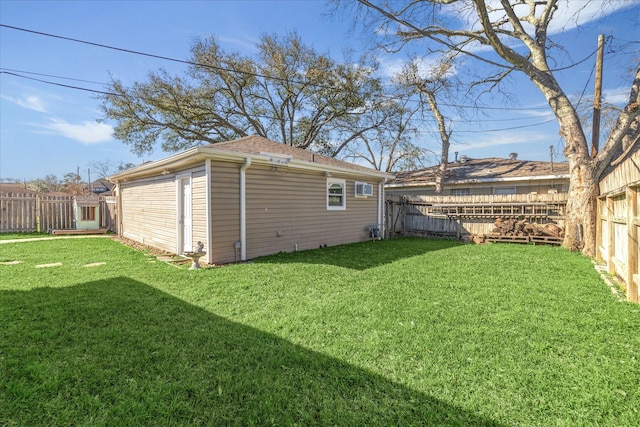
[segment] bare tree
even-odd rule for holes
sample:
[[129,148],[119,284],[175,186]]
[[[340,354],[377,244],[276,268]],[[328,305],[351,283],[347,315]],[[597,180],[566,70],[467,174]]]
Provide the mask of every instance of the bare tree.
[[[564,153],[570,168],[570,182],[565,227],[565,247],[580,249],[588,256],[596,255],[596,200],[598,193],[598,180],[603,172],[623,147],[629,150],[638,142],[640,101],[640,65],[637,66],[626,105],[617,117],[614,127],[599,151],[592,158],[587,139],[576,107],[556,78],[557,72],[550,67],[555,45],[549,38],[549,27],[560,7],[567,7],[568,3],[557,0],[504,0],[496,1],[474,0],[417,0],[407,3],[367,0],[358,0],[366,14],[374,19],[378,33],[387,32],[389,43],[398,43],[397,48],[416,39],[424,42],[427,50],[472,58],[495,68],[495,73],[484,77],[483,82],[495,88],[508,75],[514,72],[523,73],[544,96],[557,119],[565,145]],[[492,49],[478,49],[482,46]],[[457,20],[451,16],[462,17]]]
[[322,149],[323,154],[359,163],[365,164],[370,167],[388,172],[416,168],[431,152],[426,148],[427,144],[421,139],[415,123],[423,121],[423,112],[421,104],[414,99],[414,93],[405,85],[389,82],[385,87],[380,89],[367,105],[366,111],[361,114],[354,115],[353,119],[342,127],[336,128],[332,144],[326,144]]
[[436,173],[435,194],[442,194],[442,182],[447,172],[449,152],[452,130],[451,121],[446,118],[443,111],[438,102],[438,97],[450,97],[453,93],[457,93],[457,82],[451,71],[454,58],[445,56],[440,58],[427,69],[423,70],[419,60],[415,58],[406,64],[401,72],[395,78],[402,84],[415,90],[419,96],[420,101],[431,113],[437,125],[440,142],[440,163]]
[[64,175],[63,180],[63,186],[59,189],[66,193],[73,195],[80,195],[84,194],[85,185],[82,181],[82,179],[78,172],[69,172]]
[[26,185],[29,189],[43,193],[47,193],[61,191],[64,186],[64,182],[59,180],[56,175],[52,174],[48,174],[43,178],[32,180],[27,182]]
[[116,172],[116,164],[108,159],[106,159],[102,161],[93,161],[89,163],[90,168],[92,169],[99,179],[103,179]]

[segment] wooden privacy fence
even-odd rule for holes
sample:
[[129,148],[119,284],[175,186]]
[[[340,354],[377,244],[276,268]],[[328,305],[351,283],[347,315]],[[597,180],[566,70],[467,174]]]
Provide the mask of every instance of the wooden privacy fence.
[[541,224],[554,223],[563,228],[567,197],[565,193],[551,194],[480,195],[466,196],[422,196],[390,195],[386,196],[386,223],[387,237],[402,235],[412,235],[455,238],[470,241],[474,236],[491,234],[496,218],[517,218]]
[[[0,232],[46,232],[50,230],[67,230],[74,229],[73,196],[51,196],[35,193],[0,192]],[[116,224],[115,198],[108,196],[99,196],[100,206],[100,227],[115,230]]]
[[638,239],[640,232],[640,199],[638,195],[640,188],[640,151],[637,152],[604,178],[600,181],[600,196],[598,203],[597,256],[598,260],[606,263],[609,273],[617,276],[626,286],[627,300],[634,302],[639,302],[638,291],[640,284],[640,277],[638,267],[639,250]]

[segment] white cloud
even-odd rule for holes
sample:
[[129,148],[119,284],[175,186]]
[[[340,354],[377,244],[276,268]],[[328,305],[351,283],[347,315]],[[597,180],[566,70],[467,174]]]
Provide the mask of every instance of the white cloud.
[[[635,2],[625,0],[597,1],[573,0],[559,0],[557,4],[557,8],[549,25],[548,29],[549,34],[553,34],[571,30],[582,25],[595,21],[620,10],[636,6]],[[500,0],[487,0],[487,6],[490,11],[489,16],[492,22],[505,20],[505,14],[501,5]],[[458,7],[455,11],[457,17],[466,18],[465,28],[472,26],[479,29],[479,23],[470,21],[477,18],[475,14],[469,13],[465,10],[467,6],[463,2],[463,6]],[[526,16],[529,12],[529,5],[524,3],[515,5],[514,10],[518,16]],[[536,7],[536,17],[540,17],[546,5],[543,3]],[[523,21],[524,28],[529,34],[533,35],[533,26]]]
[[549,31],[551,34],[570,30],[577,27],[602,18],[623,9],[636,6],[635,2],[623,0],[615,0],[606,2],[602,1],[587,1],[565,0],[559,2],[559,7],[554,16],[549,27]]
[[605,102],[610,104],[617,105],[625,105],[629,102],[630,96],[630,88],[616,88],[607,90],[603,90],[603,98]]
[[259,41],[258,39],[247,37],[236,37],[216,36],[216,40],[224,47],[231,46],[239,46],[242,52],[256,52],[257,48],[256,47]]
[[[389,55],[379,59],[379,74],[384,77],[390,78],[401,72],[406,65],[412,60],[408,58],[402,58],[397,55]],[[412,59],[417,68],[418,76],[425,79],[434,79],[434,71],[441,67],[442,59],[443,58],[434,56],[417,56]],[[446,72],[446,77],[454,77],[459,71],[457,62],[450,61],[448,70]]]
[[460,152],[485,148],[489,148],[507,145],[513,145],[530,144],[549,140],[549,135],[544,133],[513,132],[508,134],[493,133],[493,132],[488,135],[473,134],[475,136],[467,138],[473,142],[465,143],[452,143],[451,146],[450,151],[460,151]]
[[43,101],[39,97],[35,96],[27,96],[23,98],[16,98],[4,95],[0,95],[1,98],[27,109],[33,110],[39,112],[45,113],[46,111],[45,105]]
[[102,123],[93,122],[89,121],[85,121],[80,124],[72,124],[60,119],[51,119],[49,123],[44,125],[44,127],[66,137],[80,142],[84,144],[94,144],[108,141],[112,139],[113,128],[109,125]]
[[379,60],[379,73],[381,76],[389,78],[401,71],[408,60],[398,57],[398,55],[393,56],[387,56]]
[[[552,35],[572,30],[603,18],[618,11],[637,6],[637,2],[625,0],[615,0],[605,1],[595,0],[591,1],[581,0],[559,0],[552,19],[548,27],[548,34]],[[449,19],[458,20],[459,28],[478,30],[481,26],[476,14],[472,12],[467,2],[461,2],[443,11]],[[499,0],[487,0],[487,6],[490,11],[488,16],[492,22],[505,22],[504,29],[511,30],[511,25],[507,23],[506,15]],[[465,47],[467,51],[478,53],[492,50],[491,46],[474,42]],[[526,16],[529,12],[529,4],[515,4],[514,10],[518,16]],[[525,21],[521,21],[524,29],[530,36],[534,37],[534,27]],[[536,17],[539,18],[545,6],[543,1],[536,9]],[[512,39],[502,38],[506,43],[513,43]]]

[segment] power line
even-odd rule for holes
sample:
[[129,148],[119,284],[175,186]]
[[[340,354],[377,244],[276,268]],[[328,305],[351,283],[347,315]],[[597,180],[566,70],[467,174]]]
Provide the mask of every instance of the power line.
[[526,128],[531,127],[539,126],[550,123],[555,122],[557,123],[557,118],[553,117],[555,118],[549,120],[533,124],[518,126],[506,128],[481,130],[480,131],[476,130],[457,130],[453,133],[475,133],[494,132],[498,132],[510,130],[514,130]]
[[38,78],[21,75],[16,73],[2,70],[0,74],[6,74],[25,79],[36,81],[47,84],[68,88],[78,90],[99,94],[117,96],[122,96],[122,95],[115,93],[97,90],[70,85],[39,79]]
[[0,68],[0,71],[4,71],[8,72],[26,74],[35,75],[45,77],[55,78],[65,80],[75,81],[100,85],[105,86],[109,85],[106,83],[82,79],[70,77],[55,75],[30,71],[7,68]]
[[[22,75],[7,70],[9,69],[0,69],[0,74],[5,74],[52,85],[104,95],[123,96],[123,95],[115,93],[97,90],[59,83]],[[525,128],[538,126],[557,121],[557,118],[553,118],[542,122],[506,128],[492,129],[457,130],[454,133],[475,133],[496,132],[521,129]],[[525,120],[528,118],[512,118],[514,119],[491,120],[478,120],[478,122],[486,122],[491,121],[495,122],[506,121]],[[269,120],[278,119],[277,117],[273,117],[264,115],[258,117]],[[423,119],[413,118],[408,121],[424,123]],[[47,75],[40,73],[32,73],[30,74],[43,75]],[[64,78],[64,77],[49,75],[51,77]],[[93,82],[84,80],[88,82],[99,84],[98,82]],[[83,80],[68,78],[71,80]],[[417,131],[423,133],[427,131]]]
[[[63,36],[28,29],[4,24],[0,24],[1,27],[43,36],[53,38],[84,44],[117,51],[127,53],[149,57],[168,61],[190,65],[200,67],[208,68],[219,71],[239,73],[249,76],[282,81],[284,82],[291,81],[284,78],[262,75],[262,74],[205,64],[154,54],[123,48],[117,47],[95,42]],[[305,82],[292,80],[296,83],[303,83]],[[323,86],[328,88],[330,86]]]
[[[254,73],[241,70],[198,63],[190,61],[173,58],[165,56],[112,46],[100,43],[52,34],[4,24],[0,24],[1,27],[43,36],[89,45],[122,52],[175,62],[200,67],[209,68],[214,70],[221,71],[244,74],[249,76],[285,82],[289,81],[295,83],[301,83],[306,84],[307,82],[296,80],[288,80],[284,78],[269,76],[258,73]],[[455,104],[439,103],[443,106],[457,108],[479,108],[476,106],[472,106]],[[509,107],[481,107],[487,110],[498,110],[511,111],[515,108]],[[535,109],[546,109],[549,107],[538,107],[526,108],[526,110]],[[316,87],[332,88],[331,86],[315,84]]]
[[[4,24],[0,24],[1,27],[29,33],[98,47],[132,54],[155,58],[200,67],[209,68],[220,71],[240,73],[260,78],[283,81],[287,81],[286,79],[255,73],[228,68],[209,65],[173,58],[167,56],[154,54],[112,46],[100,43],[47,33]],[[0,73],[10,75],[43,83],[78,90],[105,95],[123,96],[116,93],[86,88],[78,86],[64,84],[22,75],[23,74],[30,74],[53,78],[63,79],[107,86],[109,84],[86,80],[41,73],[8,69],[0,69]],[[481,108],[485,110],[493,110],[510,111],[519,110],[523,111],[541,109],[547,110],[548,106],[522,108],[506,107],[493,107],[485,106],[481,107],[458,104],[439,103],[444,107],[462,108]],[[555,121],[555,118],[543,122],[502,129],[498,129],[474,131],[456,131],[459,132],[494,132],[506,130],[520,129],[528,127],[537,126]],[[564,70],[580,64],[589,58],[594,55],[591,53],[587,57],[576,63],[570,66],[558,69],[553,71]],[[514,119],[490,120],[484,120],[484,122],[491,121],[503,121],[524,120],[526,119]],[[329,87],[327,86],[316,85],[320,87]],[[268,117],[262,118],[273,119]],[[584,90],[583,93],[580,98],[584,95]]]

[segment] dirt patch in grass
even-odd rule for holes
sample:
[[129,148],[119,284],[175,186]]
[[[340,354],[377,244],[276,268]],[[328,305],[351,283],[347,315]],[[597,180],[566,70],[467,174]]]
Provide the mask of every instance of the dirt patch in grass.
[[121,236],[114,236],[113,239],[123,244],[132,248],[153,256],[165,255],[174,256],[175,254],[171,252],[160,249],[147,245],[125,238]]

